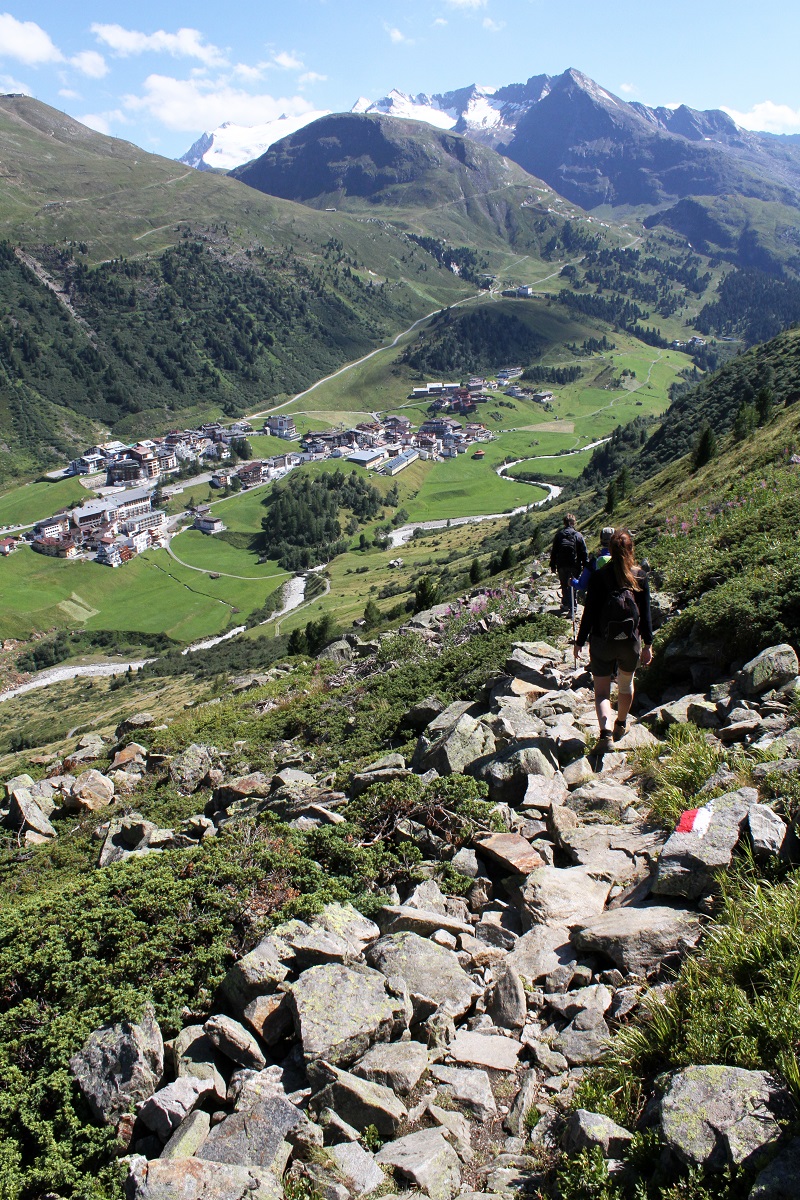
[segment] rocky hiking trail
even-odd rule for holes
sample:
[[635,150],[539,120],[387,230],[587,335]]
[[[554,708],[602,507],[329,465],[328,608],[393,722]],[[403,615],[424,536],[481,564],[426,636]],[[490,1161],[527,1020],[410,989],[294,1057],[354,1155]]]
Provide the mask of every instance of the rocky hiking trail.
[[[114,1128],[127,1165],[130,1200],[275,1200],[282,1195],[337,1200],[409,1190],[431,1198],[549,1195],[557,1156],[599,1155],[617,1176],[637,1131],[575,1104],[575,1093],[606,1054],[612,1037],[663,1001],[680,961],[700,947],[712,922],[714,882],[744,847],[759,861],[800,858],[796,834],[757,787],[769,770],[798,771],[800,729],[794,728],[790,704],[800,685],[796,652],[776,645],[702,693],[676,695],[644,710],[602,759],[591,750],[598,733],[589,676],[572,665],[569,647],[520,641],[483,695],[445,705],[436,696],[421,698],[404,715],[402,726],[418,735],[413,756],[390,753],[352,773],[345,789],[299,768],[296,754],[273,772],[230,776],[225,753],[197,743],[172,757],[149,750],[154,721],[146,712],[122,722],[112,747],[90,734],[42,781],[23,775],[6,781],[3,821],[31,846],[58,836],[50,819],[57,810],[98,813],[99,871],[129,858],[191,847],[269,813],[302,832],[345,822],[349,807],[381,783],[390,789],[465,775],[487,784],[492,820],[475,819],[466,840],[446,804],[388,816],[377,837],[421,851],[420,883],[389,895],[370,920],[349,904],[329,903],[315,917],[281,922],[231,966],[204,1012],[186,1010],[183,1030],[166,1042],[151,1008],[96,1030],[70,1061],[70,1071],[97,1122]],[[787,1198],[786,1178],[797,1180],[800,1144],[783,1133],[793,1105],[785,1084],[764,1072],[704,1062],[672,1072],[654,1091],[642,1120],[658,1134],[665,1171],[750,1165],[765,1148],[779,1151],[754,1181],[752,1200]],[[643,752],[670,753],[663,733],[689,720],[715,745],[769,753],[775,761],[754,767],[751,787],[722,764],[671,834],[651,818],[636,759]],[[174,830],[161,828],[135,813],[136,790],[148,775],[161,772],[185,795],[211,787],[209,804]],[[351,637],[322,652],[339,666],[333,684],[376,669],[375,647]],[[408,622],[434,654],[448,625],[449,607],[444,604]],[[282,674],[280,667],[262,677],[232,682],[242,691]],[[445,886],[455,871],[465,883],[460,895]],[[537,602],[551,604],[556,593],[538,587]],[[105,773],[90,765],[111,754]]]

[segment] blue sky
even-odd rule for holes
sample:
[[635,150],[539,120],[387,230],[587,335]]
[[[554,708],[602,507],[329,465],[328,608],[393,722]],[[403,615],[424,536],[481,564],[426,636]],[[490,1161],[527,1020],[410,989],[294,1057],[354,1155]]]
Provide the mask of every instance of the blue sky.
[[780,0],[762,0],[756,9],[737,0],[679,0],[659,5],[620,0],[611,5],[593,0],[405,0],[262,0],[261,4],[174,0],[170,5],[143,0],[134,5],[104,0],[30,0],[5,7],[0,0],[0,91],[25,91],[97,128],[168,156],[179,156],[202,131],[228,120],[243,124],[265,123],[283,114],[347,110],[362,95],[374,101],[394,87],[407,92],[443,91],[473,83],[498,86],[575,66],[620,96],[653,104],[687,103],[696,108],[725,107],[748,128],[800,133],[800,8]]

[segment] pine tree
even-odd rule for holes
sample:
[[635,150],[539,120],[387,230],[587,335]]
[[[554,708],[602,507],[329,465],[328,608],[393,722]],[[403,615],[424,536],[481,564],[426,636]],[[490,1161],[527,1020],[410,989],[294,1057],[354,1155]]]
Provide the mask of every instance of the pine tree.
[[615,510],[618,500],[618,490],[616,480],[611,480],[607,486],[605,510],[607,514],[612,514]]
[[374,599],[370,598],[367,603],[364,612],[365,629],[370,630],[380,623],[382,616],[381,612]]
[[478,558],[474,558],[471,564],[469,576],[471,584],[475,585],[480,583],[484,575],[483,568]]
[[715,435],[709,424],[706,424],[701,431],[696,445],[693,457],[693,465],[695,470],[707,464],[715,455],[717,446]]

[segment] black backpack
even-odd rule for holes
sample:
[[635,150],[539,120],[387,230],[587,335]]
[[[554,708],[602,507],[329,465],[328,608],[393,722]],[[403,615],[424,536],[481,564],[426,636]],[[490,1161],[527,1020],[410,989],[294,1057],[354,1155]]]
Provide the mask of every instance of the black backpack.
[[577,548],[579,535],[575,529],[567,528],[558,532],[555,557],[556,567],[562,569],[572,569],[577,566],[578,558]]
[[603,638],[610,641],[627,640],[635,638],[639,633],[640,616],[635,597],[631,589],[627,587],[619,587],[612,567],[608,575],[614,582],[608,593],[599,620],[599,627]]

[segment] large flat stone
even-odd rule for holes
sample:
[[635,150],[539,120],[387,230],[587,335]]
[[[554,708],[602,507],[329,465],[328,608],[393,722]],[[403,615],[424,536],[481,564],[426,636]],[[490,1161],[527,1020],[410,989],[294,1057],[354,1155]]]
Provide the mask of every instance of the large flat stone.
[[428,1051],[422,1043],[413,1040],[407,1042],[377,1043],[352,1067],[353,1074],[386,1087],[399,1094],[406,1095],[414,1089],[428,1066]]
[[383,1137],[392,1137],[407,1115],[407,1109],[390,1089],[340,1069],[330,1064],[321,1064],[328,1082],[314,1098],[315,1110],[331,1108],[346,1122],[360,1131],[373,1124]]
[[365,1053],[371,1044],[377,1041],[387,1041],[401,1033],[408,1021],[403,1001],[388,993],[385,975],[368,967],[327,964],[308,969],[289,988],[289,1002],[307,1063],[321,1057],[335,1064],[349,1064]]
[[759,1151],[777,1141],[781,1132],[778,1116],[786,1112],[786,1093],[781,1093],[768,1073],[731,1067],[713,1065],[688,1067],[674,1075],[660,1104],[660,1127],[665,1142],[681,1161],[691,1167],[704,1166],[711,1169],[720,1169],[729,1164],[737,1166],[752,1161]]
[[476,836],[473,842],[476,850],[483,856],[494,862],[509,874],[518,874],[527,875],[532,871],[544,865],[544,859],[527,839],[516,833],[489,833]]
[[313,917],[310,923],[313,927],[324,929],[345,939],[353,948],[359,955],[365,947],[380,937],[380,930],[374,922],[364,916],[350,903],[339,903],[333,902],[325,906],[320,913]]
[[282,1143],[287,1136],[308,1124],[308,1117],[286,1098],[276,1094],[259,1097],[244,1110],[232,1113],[213,1127],[197,1153],[199,1159],[237,1165],[271,1167],[278,1162]]
[[756,789],[747,787],[730,792],[711,801],[694,818],[691,813],[684,814],[675,832],[669,837],[661,853],[652,890],[654,894],[684,897],[694,899],[704,894],[713,884],[716,872],[729,867],[750,808],[759,801]]
[[384,1146],[375,1157],[376,1163],[391,1169],[423,1191],[433,1200],[450,1200],[460,1187],[461,1177],[459,1159],[454,1149],[438,1130],[426,1129],[408,1135]]
[[456,1063],[487,1068],[500,1071],[515,1071],[522,1045],[514,1039],[497,1034],[485,1034],[461,1029],[449,1048],[449,1053]]
[[381,924],[387,933],[413,932],[425,938],[440,929],[455,935],[472,932],[472,925],[446,913],[422,909],[408,905],[386,905],[380,910],[379,917]]
[[251,951],[231,966],[222,982],[221,990],[226,1000],[236,1014],[241,1015],[246,1005],[258,995],[274,993],[289,974],[286,961],[287,949],[275,936],[270,935],[265,938]]
[[695,914],[666,907],[636,907],[630,906],[607,911],[572,929],[571,938],[574,945],[580,952],[603,953],[625,972],[645,973],[660,965],[665,957],[682,952],[696,945],[702,933],[701,919]]
[[514,969],[525,983],[533,986],[542,981],[560,966],[576,962],[576,951],[570,940],[570,930],[565,926],[548,926],[540,925],[534,927],[520,938],[505,960],[506,964]]
[[232,1200],[282,1200],[283,1191],[276,1176],[266,1169],[206,1162],[194,1157],[148,1160],[139,1155],[130,1159],[126,1194],[133,1200]]
[[429,1069],[430,1076],[439,1082],[443,1091],[457,1104],[472,1113],[479,1122],[489,1122],[497,1116],[497,1108],[489,1077],[485,1070],[432,1064]]
[[523,923],[529,928],[536,925],[563,926],[583,921],[603,911],[610,889],[610,882],[600,879],[595,879],[586,867],[557,868],[550,866],[543,866],[530,873],[524,885],[522,915]]
[[426,740],[433,726],[428,727],[415,754],[414,764],[423,772],[434,768],[440,775],[462,774],[478,759],[492,755],[496,747],[494,737],[487,727],[465,712],[449,731],[445,732],[431,744]]
[[371,1155],[357,1142],[347,1141],[331,1147],[329,1153],[357,1196],[368,1195],[386,1183],[386,1177]]
[[431,998],[434,1007],[440,1007],[451,1016],[461,1016],[468,1011],[481,989],[462,968],[457,957],[453,952],[410,932],[386,935],[367,950],[366,957],[370,965],[387,977],[398,975],[406,982],[417,1012],[421,1007],[414,997]]
[[743,667],[738,679],[739,685],[745,695],[754,696],[773,688],[777,688],[789,682],[799,674],[798,658],[794,648],[786,643],[767,648]]
[[588,869],[594,878],[627,885],[648,875],[655,860],[667,838],[660,830],[646,829],[639,825],[580,824],[570,828],[560,826],[557,836],[559,846],[575,863]]

